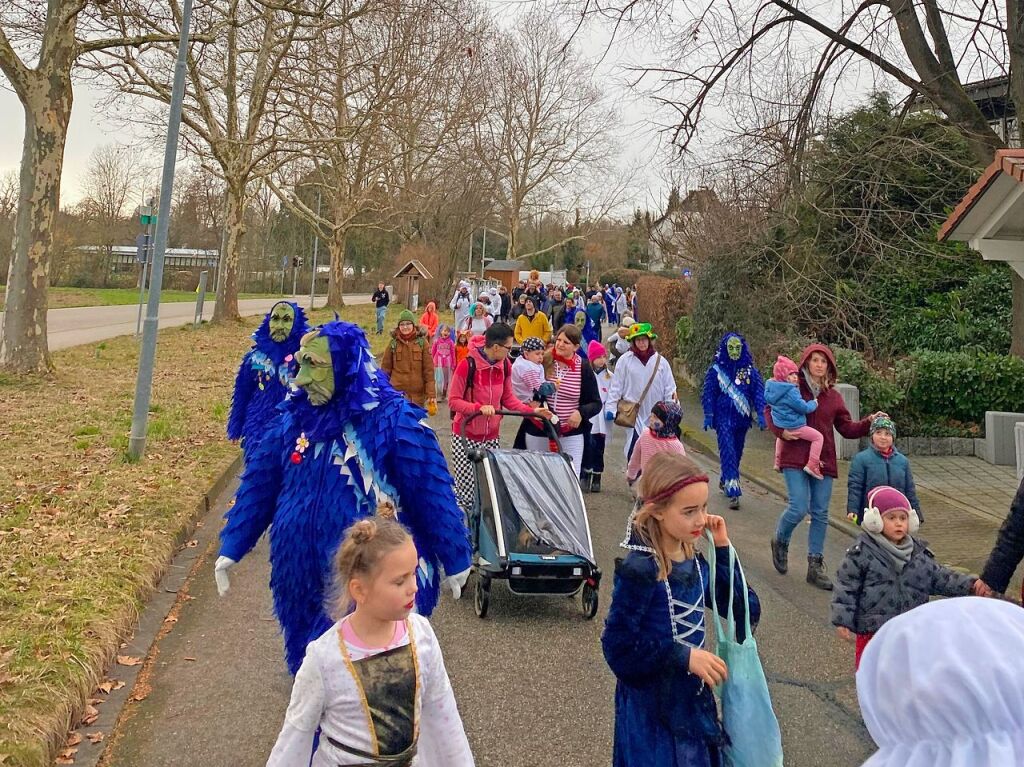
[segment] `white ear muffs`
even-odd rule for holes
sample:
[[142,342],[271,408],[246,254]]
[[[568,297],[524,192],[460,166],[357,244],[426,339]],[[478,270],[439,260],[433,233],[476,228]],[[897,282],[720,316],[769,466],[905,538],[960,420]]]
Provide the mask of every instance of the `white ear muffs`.
[[883,523],[881,515],[878,509],[872,506],[868,506],[864,511],[861,526],[864,530],[870,533],[881,533],[883,528]]
[[908,527],[910,535],[916,534],[920,526],[920,518],[916,510],[910,508],[909,515],[909,523]]

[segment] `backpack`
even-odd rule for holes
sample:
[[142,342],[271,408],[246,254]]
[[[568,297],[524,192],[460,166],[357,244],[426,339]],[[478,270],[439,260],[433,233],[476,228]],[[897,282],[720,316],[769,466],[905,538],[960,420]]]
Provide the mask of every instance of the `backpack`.
[[[468,367],[466,382],[463,393],[463,399],[472,400],[472,391],[476,370],[476,364],[474,356],[471,353],[466,359]],[[503,362],[504,375],[507,379],[511,374],[511,365],[507,357]],[[450,408],[449,413],[450,419],[454,420],[456,412]]]

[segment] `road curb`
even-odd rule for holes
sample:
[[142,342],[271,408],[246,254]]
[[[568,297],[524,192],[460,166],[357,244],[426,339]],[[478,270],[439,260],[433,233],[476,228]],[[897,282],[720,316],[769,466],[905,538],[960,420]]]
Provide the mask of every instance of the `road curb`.
[[[682,436],[684,443],[694,448],[699,452],[712,456],[715,460],[721,462],[716,446],[708,440],[703,439],[701,435],[692,428],[684,426]],[[786,498],[786,489],[784,483],[779,481],[773,481],[760,475],[741,469],[741,476],[753,484],[773,494]],[[845,518],[837,519],[830,514],[828,521],[829,526],[852,538],[856,538],[861,532],[860,528],[848,522]]]
[[[167,620],[177,608],[190,598],[187,594],[187,584],[192,575],[204,562],[219,532],[219,524],[202,524],[236,478],[243,461],[240,451],[198,501],[192,514],[174,537],[174,552],[160,580],[146,601],[136,623],[134,632],[117,651],[117,655],[144,658],[144,663],[134,666],[124,666],[113,662],[99,670],[98,678],[122,682],[124,686],[102,697],[102,703],[97,705],[98,717],[91,725],[78,727],[73,730],[83,736],[74,760],[75,767],[94,767],[100,763],[109,743],[117,740],[111,738],[126,713],[130,713],[129,702],[149,695],[147,679],[157,656],[153,651],[161,636],[173,628],[174,622]],[[85,735],[100,732],[104,738],[94,745]],[[63,739],[65,733],[60,733],[56,738]]]

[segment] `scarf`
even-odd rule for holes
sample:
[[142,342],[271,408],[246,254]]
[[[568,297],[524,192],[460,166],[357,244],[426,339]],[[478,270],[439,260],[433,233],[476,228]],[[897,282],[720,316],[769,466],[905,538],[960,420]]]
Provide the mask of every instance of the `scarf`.
[[410,341],[414,339],[419,334],[419,330],[414,326],[413,330],[407,333],[400,331],[398,332],[398,336],[401,340],[406,341]]
[[631,350],[636,358],[645,366],[650,359],[656,352],[653,343],[649,343],[647,350],[642,352],[638,349],[635,343],[631,343]]
[[578,358],[574,352],[569,358],[562,358],[556,351],[552,350],[552,361],[559,363],[573,371],[576,369],[576,361]]
[[802,376],[805,382],[812,394],[815,400],[818,398],[821,393],[822,389],[812,378],[806,368],[802,368],[801,371]]
[[891,446],[884,451],[875,448],[881,457],[887,459],[891,458],[895,451],[894,446]]
[[905,566],[909,563],[914,547],[914,540],[909,534],[905,536],[904,540],[898,544],[893,543],[881,533],[876,533],[868,532],[867,535],[890,557],[898,572],[901,573]]

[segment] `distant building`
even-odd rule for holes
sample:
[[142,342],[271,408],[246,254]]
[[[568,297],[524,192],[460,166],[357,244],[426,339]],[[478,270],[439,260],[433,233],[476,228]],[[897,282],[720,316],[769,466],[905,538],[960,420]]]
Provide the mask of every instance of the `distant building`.
[[[989,125],[1009,147],[1020,147],[1019,132],[1019,120],[1014,103],[1009,94],[1009,77],[997,77],[964,84],[964,90],[979,108]],[[925,97],[915,96],[911,109],[917,111],[926,111],[934,109]]]
[[695,224],[699,223],[719,201],[713,190],[703,187],[688,192],[685,198],[681,198],[678,188],[672,188],[665,211],[661,216],[650,223],[649,228],[648,260],[647,267],[650,271],[674,271],[686,264],[693,264],[694,258],[689,252],[688,242]]

